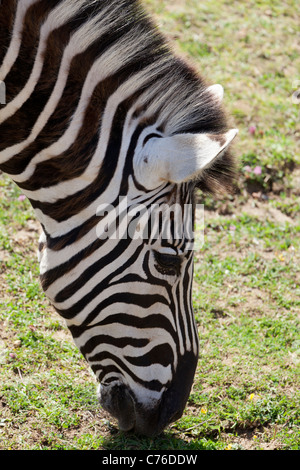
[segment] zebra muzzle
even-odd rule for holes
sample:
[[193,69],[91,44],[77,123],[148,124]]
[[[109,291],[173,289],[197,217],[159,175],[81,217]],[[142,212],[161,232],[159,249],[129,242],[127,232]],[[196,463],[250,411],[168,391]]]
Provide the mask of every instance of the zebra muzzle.
[[153,407],[140,404],[133,395],[131,391],[121,382],[113,382],[115,383],[105,385],[101,383],[99,391],[99,398],[101,406],[118,420],[118,425],[120,430],[125,432],[132,431],[143,435],[152,436],[164,430],[159,426],[160,408],[160,402],[156,403]]
[[181,357],[171,384],[162,394],[160,399],[156,399],[148,397],[148,400],[139,400],[133,391],[121,381],[115,381],[107,384],[101,383],[98,396],[102,407],[118,420],[118,424],[121,431],[133,431],[139,434],[149,436],[153,436],[161,433],[167,426],[181,417],[183,413],[190,392],[197,363],[197,355],[190,352]]
[[118,420],[120,430],[125,431],[129,431],[135,428],[135,406],[134,401],[127,387],[123,384],[119,382],[118,383],[114,383],[105,385],[103,384],[100,385],[99,396],[100,403],[104,409],[110,413],[114,417]]

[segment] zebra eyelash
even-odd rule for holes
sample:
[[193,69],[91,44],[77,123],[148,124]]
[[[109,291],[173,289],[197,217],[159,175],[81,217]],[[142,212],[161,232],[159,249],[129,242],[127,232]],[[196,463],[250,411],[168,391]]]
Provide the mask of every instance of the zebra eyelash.
[[182,257],[176,254],[161,253],[155,250],[153,250],[154,257],[155,261],[155,267],[158,271],[160,274],[172,276],[179,276],[182,262]]

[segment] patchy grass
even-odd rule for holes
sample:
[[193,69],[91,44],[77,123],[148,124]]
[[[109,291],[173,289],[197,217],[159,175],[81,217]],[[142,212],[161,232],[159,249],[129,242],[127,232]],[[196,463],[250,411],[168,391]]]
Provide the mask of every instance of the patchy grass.
[[0,185],[0,449],[145,449],[149,450],[228,449],[299,449],[299,364],[300,342],[299,330],[300,238],[299,210],[300,180],[299,163],[300,107],[290,99],[300,72],[297,1],[216,1],[176,0],[172,2],[157,0],[145,0],[147,7],[157,18],[161,28],[170,38],[176,49],[194,63],[195,67],[211,82],[219,82],[225,87],[225,104],[240,132],[235,148],[241,163],[236,195],[221,200],[199,197],[199,201],[205,204],[205,242],[195,253],[194,309],[199,330],[201,353],[193,390],[183,417],[156,439],[148,439],[118,432],[113,420],[99,408],[96,398],[94,377],[74,345],[64,324],[48,304],[39,288],[36,252],[39,227],[27,202],[19,200],[20,192],[2,175]]
[[293,104],[292,95],[300,78],[300,46],[296,39],[298,30],[298,14],[297,5],[294,0],[278,1],[248,1],[232,2],[225,0],[202,1],[194,0],[180,1],[144,0],[151,10],[155,12],[161,28],[171,39],[176,51],[188,58],[210,83],[220,83],[224,86],[226,107],[233,118],[233,122],[240,130],[239,138],[235,145],[242,165],[261,166],[269,190],[276,182],[286,184],[287,170],[300,163],[299,142],[300,132],[299,105]]
[[[206,411],[200,426],[193,429],[194,434],[205,436],[212,433],[220,441],[242,448],[299,448],[299,372],[299,292],[300,269],[299,242],[300,226],[292,221],[281,220],[276,211],[268,215],[269,203],[256,204],[255,208],[245,204],[236,208],[233,215],[221,216],[214,213],[207,217],[205,246],[196,255],[194,304],[202,351],[199,362],[197,379],[190,400],[195,407],[196,415],[193,419],[196,424],[203,407]],[[191,423],[189,415],[186,419],[189,427]],[[240,436],[244,436],[244,441],[240,442]]]

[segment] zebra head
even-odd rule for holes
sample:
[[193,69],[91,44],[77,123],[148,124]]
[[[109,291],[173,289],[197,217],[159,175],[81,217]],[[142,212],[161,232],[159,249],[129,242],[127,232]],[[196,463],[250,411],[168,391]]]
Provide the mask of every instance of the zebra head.
[[0,6],[0,170],[10,175],[30,201],[43,228],[39,251],[41,283],[47,297],[66,321],[75,341],[100,382],[99,397],[103,407],[116,417],[122,430],[133,430],[148,435],[156,434],[182,415],[192,384],[198,357],[198,338],[192,306],[194,188],[213,189],[231,180],[232,159],[227,149],[237,131],[228,129],[221,103],[223,91],[219,84],[209,88],[192,68],[176,57],[141,8],[139,0],[21,0],[17,1],[1,0]]
[[[57,310],[65,317],[75,341],[96,375],[100,383],[98,394],[102,407],[118,420],[120,429],[124,431],[132,430],[147,435],[153,435],[162,431],[167,425],[181,417],[191,389],[198,359],[198,336],[193,314],[192,304],[194,198],[194,190],[197,183],[209,168],[222,158],[237,131],[233,129],[223,134],[196,134],[188,133],[166,136],[153,125],[137,126],[131,137],[122,169],[120,197],[112,204],[108,204],[100,197],[97,212],[99,219],[96,229],[97,237],[97,261],[92,257],[92,265],[85,264],[81,277],[84,282],[85,296],[77,279],[72,289],[73,303],[68,317],[68,310],[62,309],[63,302],[69,302],[69,287],[59,292],[54,301]],[[133,141],[134,147],[128,161],[128,151]]]
[[[219,176],[220,168],[229,164],[228,148],[237,131],[233,129],[225,132],[188,132],[169,134],[161,119],[148,119],[140,100],[134,99],[121,120],[116,110],[122,130],[118,135],[118,158],[112,171],[110,155],[106,153],[101,166],[107,165],[106,179],[102,179],[93,202],[87,206],[86,223],[68,232],[67,236],[44,236],[41,245],[40,261],[42,286],[56,309],[65,319],[77,345],[90,365],[100,383],[99,398],[104,409],[117,419],[121,430],[131,430],[148,435],[157,434],[182,415],[192,385],[198,358],[198,338],[192,305],[194,191],[195,187]],[[220,105],[220,86],[205,89],[210,98],[213,108]],[[105,148],[116,148],[115,134],[111,125]],[[53,233],[55,229],[43,215],[41,209],[35,209],[42,223]],[[102,126],[106,129],[104,116]]]

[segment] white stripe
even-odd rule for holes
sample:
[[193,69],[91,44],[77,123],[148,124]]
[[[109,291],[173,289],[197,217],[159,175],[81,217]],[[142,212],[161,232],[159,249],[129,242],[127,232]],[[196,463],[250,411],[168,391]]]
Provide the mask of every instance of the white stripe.
[[[184,301],[186,296],[187,296],[189,291],[183,292],[183,286],[182,281],[179,285],[179,311],[184,326],[177,330],[178,336],[180,336],[180,342],[181,352],[183,355],[185,351],[191,351],[192,347],[191,343],[191,339],[189,335],[188,326],[191,322],[191,310],[186,311],[185,305]],[[182,266],[182,274],[186,269],[186,259]],[[182,344],[183,340],[183,329],[184,327],[185,344]]]
[[[154,328],[140,329],[133,326],[116,323],[111,323],[113,324],[96,326],[85,331],[80,337],[76,338],[76,344],[78,348],[85,346],[89,339],[94,338],[100,335],[106,335],[113,338],[137,338],[140,340],[147,339],[149,342],[145,347],[137,347],[130,345],[128,345],[119,352],[117,356],[128,355],[134,357],[146,354],[156,346],[167,343],[171,348],[175,357],[176,357],[176,344],[172,336],[164,329],[156,327]],[[86,357],[90,357],[100,351],[110,347],[110,345],[106,343],[102,344],[95,345],[95,347]]]
[[[149,283],[131,282],[132,283],[118,284],[106,288],[97,296],[92,299],[72,320],[72,324],[81,324],[96,307],[109,298],[114,295],[119,295],[122,293],[130,293],[130,295],[140,295],[144,293],[146,296],[147,290],[150,295],[157,294],[166,297],[166,291],[164,287],[149,285]],[[167,311],[167,317],[170,322],[173,323],[172,315],[168,305],[167,307],[158,302],[156,304],[156,309],[153,305],[148,309],[144,308],[140,308],[136,305],[132,303],[114,302],[107,308],[101,310],[101,321],[105,318],[107,313],[108,317],[114,313],[133,313],[138,318],[138,311],[141,311],[142,316],[145,316],[146,311],[151,310],[151,313],[161,313],[161,310],[165,308]],[[87,294],[90,292],[89,283],[83,287],[87,287],[79,290],[80,294],[76,293],[69,299],[63,302],[52,302],[55,308],[62,311],[71,308]],[[100,318],[93,320],[90,324],[96,323]],[[97,280],[97,276],[91,279],[93,281]]]
[[[52,299],[62,290],[62,286],[66,287],[79,278],[80,274],[82,273],[98,260],[100,260],[114,249],[117,249],[116,242],[115,240],[107,240],[107,242],[97,250],[93,252],[90,256],[83,259],[70,271],[64,276],[63,280],[60,278],[55,281],[45,292],[48,297]],[[60,254],[60,252],[55,252],[47,253],[48,249],[47,248],[43,251],[48,255],[42,260],[42,264],[46,271],[50,268],[46,265],[48,258],[51,263],[60,265],[62,261]],[[122,257],[118,258],[118,266],[122,266],[129,258],[133,256],[136,250],[137,246],[135,243],[130,243],[127,249],[122,253]],[[110,262],[101,269],[101,278],[104,279],[114,271]],[[97,274],[95,276],[98,280],[89,280],[93,283],[93,287],[99,283],[99,275]],[[76,248],[73,248],[73,254],[77,254]],[[84,285],[83,288],[88,292],[92,289],[86,289]],[[75,299],[74,301],[69,303],[75,303]]]
[[[155,327],[156,328],[139,329],[134,327],[116,323],[108,325],[99,326],[89,330],[87,334],[84,334],[79,338],[74,339],[78,348],[84,346],[89,339],[98,335],[107,335],[113,338],[120,338],[128,337],[149,340],[149,344],[142,348],[137,348],[129,345],[122,349],[108,343],[100,344],[96,346],[92,352],[86,355],[90,365],[100,362],[91,360],[92,356],[103,352],[107,352],[112,354],[119,358],[132,372],[144,381],[159,380],[162,384],[166,384],[172,377],[171,365],[166,366],[156,363],[146,367],[132,365],[124,356],[137,357],[143,356],[150,352],[153,348],[162,344],[168,344],[172,349],[174,357],[176,358],[176,345],[171,335],[163,329]],[[109,362],[114,360],[108,359],[101,361],[101,368],[107,366]]]
[[[146,383],[152,380],[159,380],[163,385],[173,378],[172,377],[171,366],[167,366],[166,368],[162,368],[162,366],[156,364],[149,367],[137,367],[130,364],[128,367],[132,374],[138,376],[140,380]],[[159,392],[151,390],[145,388],[141,385],[135,382],[133,378],[124,370],[122,370],[122,382],[124,382],[128,385],[129,389],[134,390],[135,395],[138,399],[139,404],[145,403],[145,404],[149,405],[149,401],[153,402],[152,401],[160,398],[162,393],[165,389],[165,387]],[[90,365],[96,364],[95,365],[99,364],[102,370],[110,366],[115,366],[119,367],[119,365],[110,358],[107,359],[100,362],[98,361],[89,361]]]
[[[139,34],[135,34],[129,33],[119,42],[104,53],[93,65],[88,75],[83,87],[79,103],[70,125],[64,135],[55,143],[35,156],[29,165],[23,173],[17,176],[11,175],[15,182],[21,182],[25,181],[32,176],[37,164],[59,155],[68,149],[75,140],[81,128],[84,117],[84,112],[89,103],[94,90],[98,83],[115,73],[130,61],[140,48],[145,48],[144,41],[139,47]],[[96,151],[90,163],[83,174],[78,178],[36,191],[27,191],[26,196],[30,199],[53,203],[59,199],[72,195],[88,186],[94,179],[98,172],[100,162]]]
[[[162,315],[169,320],[170,324],[176,332],[172,313],[169,307],[159,302],[155,303],[147,308],[142,307],[134,304],[127,304],[120,302],[115,302],[102,309],[95,319],[89,323],[89,326],[97,325],[97,323],[106,319],[110,319],[112,315],[125,314],[140,318],[141,319],[145,318],[148,316],[157,314],[158,315]],[[74,325],[77,326],[81,326],[88,316],[92,308],[96,307],[99,301],[95,301],[91,306],[90,310],[86,308],[84,312],[83,311],[70,320],[66,320],[66,323],[69,328]],[[118,296],[121,291],[117,291]]]
[[12,67],[16,60],[18,56],[22,39],[23,24],[28,8],[33,4],[40,0],[21,0],[18,2],[15,20],[12,33],[12,38],[10,44],[0,68],[0,80],[4,81],[6,76]]
[[[155,332],[149,329],[148,334],[150,334],[152,340],[144,347],[136,347],[129,345],[122,347],[113,346],[108,343],[102,343],[97,345],[92,352],[85,356],[87,360],[96,354],[106,351],[116,355],[116,356],[121,358],[125,356],[133,357],[140,357],[148,354],[155,347],[166,343],[172,347],[173,345],[173,352],[176,347],[172,337],[163,330],[159,331],[159,329],[155,327]],[[116,324],[112,323],[109,327],[104,329],[103,327],[99,328],[98,335],[107,335],[113,338],[123,338],[127,337],[132,338],[132,331],[128,332],[133,328],[131,328],[121,324]],[[140,335],[136,337],[141,340]]]
[[[149,382],[153,380],[157,380],[165,386],[172,378],[172,371],[171,364],[166,366],[161,365],[156,363],[149,366],[138,366],[134,365],[123,357],[120,352],[120,348],[110,345],[105,344],[103,348],[99,348],[99,353],[105,351],[105,345],[110,353],[119,358],[124,365],[135,375],[139,377],[143,382]],[[94,361],[87,358],[91,366],[98,363],[99,361]],[[104,366],[105,361],[101,361],[101,366],[105,367]],[[113,364],[113,359],[109,359]],[[122,372],[126,375],[125,371]],[[123,327],[120,324],[119,327]]]
[[[32,93],[39,79],[43,64],[43,56],[46,49],[47,41],[50,34],[53,30],[61,26],[65,23],[81,9],[85,4],[89,3],[89,0],[66,0],[52,10],[46,21],[41,28],[39,44],[32,72],[28,81],[20,93],[2,110],[0,110],[0,123],[12,116],[22,106]],[[4,156],[0,158],[0,163],[4,162],[8,159]]]
[[192,293],[193,283],[193,261],[192,261],[190,266],[189,273],[190,277],[189,284],[187,291],[188,298],[187,300],[190,318],[191,324],[192,334],[192,338],[193,352],[196,356],[198,352],[199,341],[198,332],[198,328],[194,314],[193,305]]
[[[94,242],[97,238],[96,227],[91,230],[84,236],[78,240],[62,249],[58,252],[47,247],[44,251],[40,253],[40,273],[44,274],[48,271],[70,260],[73,256],[81,251]],[[115,245],[115,241],[108,239],[103,246],[103,256],[109,252]],[[157,195],[158,191],[156,190],[151,193],[147,194],[147,205],[151,204],[152,200],[157,200]],[[145,193],[142,197],[133,201],[138,204],[143,202],[143,198],[145,198]],[[74,273],[74,279],[78,278],[77,277],[76,273]],[[60,281],[59,290],[61,287],[61,281]],[[150,197],[152,193],[152,199]],[[100,252],[98,256],[101,256]],[[116,277],[115,280],[119,280]]]
[[[122,374],[118,374],[117,372],[109,373],[103,377],[102,384],[111,376],[116,377],[120,377],[120,382],[126,384],[129,389],[133,390],[139,404],[149,406],[151,403],[154,409],[156,405],[161,398],[162,394],[166,389],[166,386],[163,386],[161,390],[159,391],[150,390],[144,387],[140,384],[135,382],[133,378],[124,371],[122,371]],[[99,364],[99,370],[97,370],[96,375],[98,377],[98,381],[101,372],[111,365],[115,365],[111,360],[107,360],[97,364]],[[101,384],[100,389],[101,391]]]
[[[167,291],[163,286],[151,285],[147,282],[131,282],[119,283],[105,288],[105,289],[99,296],[94,298],[84,309],[80,314],[81,315],[88,316],[84,314],[85,311],[89,313],[98,305],[109,297],[110,297],[116,294],[124,293],[128,293],[131,295],[146,295],[147,293],[153,295],[160,295],[166,299],[168,296]],[[62,310],[70,308],[78,302],[81,301],[84,296],[92,291],[99,283],[99,277],[96,275],[88,281],[83,287],[74,293],[72,297],[61,303],[54,303],[54,306],[60,310]],[[124,304],[122,312],[124,311],[124,306],[131,311],[133,304],[128,304]],[[131,273],[136,266],[134,264],[131,268]],[[110,271],[115,268],[115,264],[112,268],[110,264]],[[161,306],[157,313],[160,312],[163,307]],[[102,275],[103,269],[101,269],[101,278],[103,279]],[[103,318],[103,310],[101,313],[101,318]],[[168,318],[172,322],[172,317]],[[149,286],[151,290],[149,293]],[[122,302],[118,303],[123,305]],[[122,264],[122,260],[119,260]]]
[[[99,205],[116,199],[119,194],[119,187],[123,170],[127,150],[130,140],[130,138],[136,126],[137,122],[131,122],[131,117],[135,110],[134,108],[126,118],[126,133],[123,129],[123,141],[121,151],[119,155],[117,168],[108,188],[101,196],[82,211],[62,222],[58,222],[44,214],[38,209],[35,212],[38,219],[45,227],[47,231],[53,237],[63,236],[77,226],[81,225],[92,216],[96,214],[97,209]],[[100,139],[94,156],[99,165],[103,159],[106,152],[110,131],[115,113],[118,106],[122,101],[129,97],[138,89],[155,77],[157,70],[161,70],[164,66],[163,61],[158,64],[152,65],[142,71],[130,77],[130,79],[120,86],[116,92],[109,98],[104,114]],[[130,136],[127,135],[131,131]]]
[[[67,79],[71,62],[74,56],[81,53],[89,47],[99,35],[99,20],[106,11],[102,12],[85,24],[73,34],[64,52],[55,87],[45,107],[34,126],[29,137],[22,142],[7,148],[1,154],[0,159],[0,163],[4,163],[14,156],[22,151],[27,146],[34,141],[39,133],[43,128],[54,111],[63,93]],[[25,102],[29,98],[37,83],[43,66],[43,55],[46,49],[47,41],[50,32],[58,27],[71,17],[72,10],[68,12],[68,17],[67,15],[59,17],[58,7],[49,16],[46,23],[41,27],[41,38],[34,66],[30,77],[26,85],[16,98],[4,108],[2,113],[0,109],[0,123],[14,114]],[[53,23],[55,12],[58,16],[58,21]],[[65,10],[68,6],[63,4]],[[104,33],[108,30],[104,28]],[[83,1],[88,2],[88,0]]]

